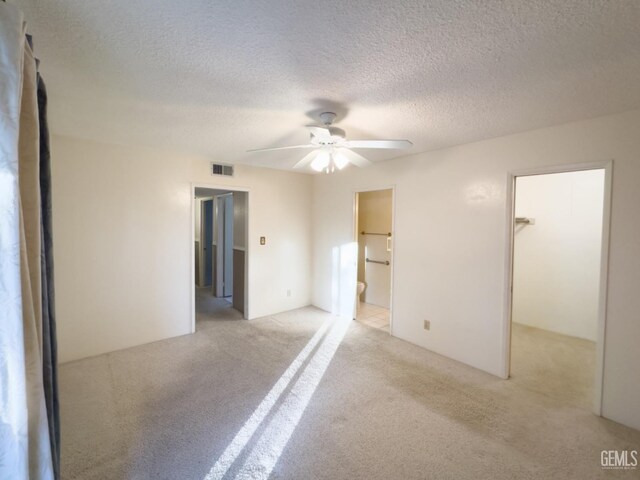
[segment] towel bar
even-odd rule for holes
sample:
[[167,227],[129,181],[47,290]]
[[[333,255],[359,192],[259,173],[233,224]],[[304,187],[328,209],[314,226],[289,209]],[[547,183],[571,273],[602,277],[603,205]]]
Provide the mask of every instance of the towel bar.
[[387,261],[382,261],[372,260],[368,258],[367,258],[364,260],[368,263],[373,263],[385,265],[390,265],[390,263],[387,259]]

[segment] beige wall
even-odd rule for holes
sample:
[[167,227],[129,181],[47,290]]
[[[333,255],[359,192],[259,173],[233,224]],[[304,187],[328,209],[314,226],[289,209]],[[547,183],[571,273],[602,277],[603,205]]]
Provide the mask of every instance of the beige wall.
[[[191,228],[191,182],[215,186],[244,187],[249,189],[249,317],[254,318],[307,305],[310,301],[310,263],[311,247],[310,226],[311,176],[267,169],[238,166],[234,177],[213,177],[209,173],[211,159],[140,148],[126,147],[52,136],[54,245],[59,353],[62,362],[188,333],[191,329],[192,288]],[[267,245],[259,246],[259,236],[267,236]]]
[[[640,110],[626,113],[522,133],[379,163],[368,169],[349,168],[335,175],[314,176],[313,226],[314,236],[314,304],[324,309],[343,313],[351,311],[354,297],[355,261],[348,267],[349,246],[352,241],[353,191],[395,185],[394,278],[392,331],[394,335],[493,374],[503,375],[507,233],[507,172],[537,167],[614,159],[609,281],[603,404],[603,415],[640,429],[640,377],[636,374],[640,359],[640,241]],[[345,261],[336,269],[335,257],[344,251]],[[423,319],[431,320],[431,331],[423,330]]]
[[391,232],[392,224],[392,189],[378,190],[359,193],[359,229],[371,232],[377,232],[384,233]]

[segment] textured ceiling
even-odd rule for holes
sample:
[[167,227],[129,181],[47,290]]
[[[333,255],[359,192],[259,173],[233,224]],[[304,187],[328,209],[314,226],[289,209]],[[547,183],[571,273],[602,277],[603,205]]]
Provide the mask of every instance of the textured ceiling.
[[[413,153],[640,107],[640,0],[562,0],[558,1],[370,0],[287,1],[133,0],[14,0],[25,12],[50,93],[50,123],[55,133],[116,143],[144,145],[204,154],[218,161],[288,168],[304,155],[304,151],[248,154],[246,149],[308,142],[305,126],[316,113],[333,109],[350,139],[405,138],[414,141]],[[360,151],[373,160],[392,158],[407,152]]]

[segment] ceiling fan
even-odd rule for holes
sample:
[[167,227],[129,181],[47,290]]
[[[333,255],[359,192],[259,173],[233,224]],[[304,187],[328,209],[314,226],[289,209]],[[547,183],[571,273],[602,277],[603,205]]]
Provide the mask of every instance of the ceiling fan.
[[294,165],[293,169],[300,169],[309,166],[316,171],[330,173],[343,168],[350,163],[359,167],[369,166],[373,163],[361,155],[352,150],[357,149],[403,149],[411,147],[412,143],[407,140],[347,140],[344,130],[332,126],[336,114],[332,112],[323,112],[319,116],[323,126],[311,125],[306,126],[310,132],[310,144],[250,150],[247,152],[255,152],[294,149],[314,149]]

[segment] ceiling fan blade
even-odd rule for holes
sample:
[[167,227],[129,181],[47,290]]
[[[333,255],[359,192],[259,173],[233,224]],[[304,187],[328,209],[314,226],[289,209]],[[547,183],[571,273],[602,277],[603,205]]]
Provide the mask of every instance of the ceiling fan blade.
[[413,145],[411,141],[405,140],[353,140],[346,142],[345,146],[349,148],[359,148],[382,149],[404,149],[409,148]]
[[341,153],[353,164],[359,167],[367,167],[373,164],[372,162],[361,155],[346,148],[340,148],[336,149]]
[[301,169],[307,167],[313,161],[320,151],[320,149],[318,149],[311,152],[304,157],[293,166],[294,169]]
[[313,136],[319,139],[328,139],[331,137],[331,133],[329,129],[327,128],[314,125],[307,125],[308,130],[309,129]]
[[318,148],[314,145],[310,144],[306,144],[304,145],[300,145],[281,147],[266,148],[258,149],[247,150],[247,152],[257,152],[266,151],[285,150],[290,149],[311,148]]

